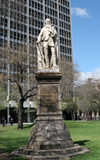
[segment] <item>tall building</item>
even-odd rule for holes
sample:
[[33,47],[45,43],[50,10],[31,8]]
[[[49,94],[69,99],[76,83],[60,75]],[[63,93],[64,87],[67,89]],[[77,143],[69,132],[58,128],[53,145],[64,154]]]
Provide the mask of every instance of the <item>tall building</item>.
[[[4,45],[6,42],[9,46],[13,46],[17,48],[17,47],[26,45],[32,43],[33,47],[33,52],[37,53],[36,52],[36,45],[37,37],[39,34],[41,29],[45,24],[45,19],[50,17],[51,23],[56,29],[58,33],[59,40],[58,44],[59,44],[58,52],[59,50],[59,57],[63,60],[65,59],[70,62],[73,62],[72,46],[71,19],[71,15],[70,0],[20,0],[0,0],[0,46]],[[5,64],[2,66],[0,66],[0,70],[1,74],[4,70],[7,70],[7,65]],[[9,98],[9,91],[10,93],[9,81],[8,83],[8,100]],[[0,59],[1,59],[5,58],[3,57],[5,56],[0,54]],[[29,53],[29,48],[27,48],[27,49]],[[38,57],[35,57],[35,61],[36,59]]]
[[1,8],[0,13],[0,45],[8,41],[8,45],[12,46],[12,42],[14,42],[19,46],[24,44],[25,43],[29,43],[31,40],[33,43],[35,48],[35,42],[36,44],[37,37],[40,32],[41,28],[45,25],[45,20],[46,18],[50,18],[52,25],[54,25],[58,33],[59,39],[59,52],[62,59],[66,57],[67,61],[72,61],[73,57],[72,52],[72,47],[71,28],[71,17],[70,0],[54,0],[56,1],[50,0],[4,0],[0,0],[0,4]]

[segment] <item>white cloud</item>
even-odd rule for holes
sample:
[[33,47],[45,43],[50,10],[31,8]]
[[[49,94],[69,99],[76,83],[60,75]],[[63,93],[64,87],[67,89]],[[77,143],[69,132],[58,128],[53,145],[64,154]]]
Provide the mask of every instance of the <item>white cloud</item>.
[[93,75],[94,79],[99,79],[100,77],[100,67],[96,69],[95,69],[93,73]]
[[76,80],[75,84],[78,85],[85,83],[88,78],[93,78],[94,80],[98,79],[100,82],[100,67],[96,69],[92,72],[85,72],[87,73],[80,72],[80,74],[77,81]]
[[88,17],[89,19],[90,15],[87,13],[87,9],[85,8],[81,9],[83,8],[79,8],[78,7],[74,8],[71,8],[71,13],[77,15],[75,16]]

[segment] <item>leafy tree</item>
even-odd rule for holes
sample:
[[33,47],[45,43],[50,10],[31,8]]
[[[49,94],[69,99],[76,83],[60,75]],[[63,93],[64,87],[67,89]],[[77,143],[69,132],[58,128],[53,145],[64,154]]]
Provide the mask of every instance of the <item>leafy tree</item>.
[[62,108],[63,112],[65,109],[67,113],[71,113],[71,116],[72,120],[75,120],[75,113],[77,113],[78,106],[76,102],[74,102],[72,98],[68,98],[70,99],[63,100],[62,103]]

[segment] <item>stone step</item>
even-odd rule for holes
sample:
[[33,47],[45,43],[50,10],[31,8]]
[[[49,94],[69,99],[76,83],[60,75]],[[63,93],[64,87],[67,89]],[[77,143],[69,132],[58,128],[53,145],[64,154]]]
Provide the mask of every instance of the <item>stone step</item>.
[[36,156],[23,154],[19,154],[19,150],[16,150],[12,152],[11,155],[12,156],[21,157],[25,157],[31,160],[69,160],[70,159],[68,155],[63,155],[49,156]]
[[82,147],[78,145],[75,145],[74,147],[62,149],[57,149],[43,150],[37,150],[29,149],[25,148],[25,146],[20,148],[19,151],[20,154],[30,155],[39,156],[51,156],[60,155],[64,155],[71,154],[77,152],[82,151]]
[[[31,155],[21,154],[19,153],[19,149],[16,150],[11,153],[11,156],[24,157],[26,157],[31,160],[69,160],[70,158],[71,157],[81,154],[89,153],[91,151],[84,147],[81,147],[81,151],[77,150],[79,151],[71,153],[70,154],[62,155],[56,155],[44,156],[40,155],[42,156],[37,156]],[[80,147],[78,146],[74,146],[78,149]]]

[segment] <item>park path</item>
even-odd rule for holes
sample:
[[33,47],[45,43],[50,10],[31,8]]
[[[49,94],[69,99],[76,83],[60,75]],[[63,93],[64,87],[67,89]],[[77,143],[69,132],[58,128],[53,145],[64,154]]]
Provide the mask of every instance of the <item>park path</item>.
[[9,158],[9,154],[7,154],[4,152],[0,150],[0,160],[12,160]]

